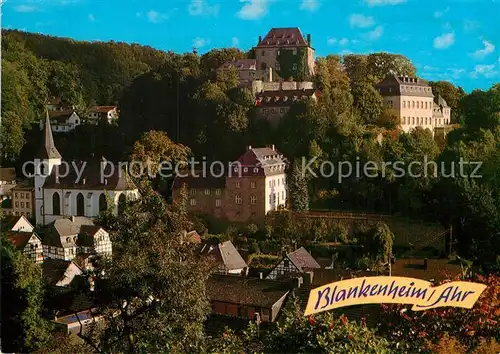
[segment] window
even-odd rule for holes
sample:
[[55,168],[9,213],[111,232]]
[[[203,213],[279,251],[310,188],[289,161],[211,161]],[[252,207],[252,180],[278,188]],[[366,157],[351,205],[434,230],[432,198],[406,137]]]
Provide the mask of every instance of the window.
[[26,208],[30,208],[30,202],[26,202]]
[[216,189],[216,195],[221,195],[221,189]]
[[196,195],[196,190],[197,189],[193,188],[191,189],[190,190],[190,194],[192,195]]
[[21,198],[24,198],[24,193],[19,194],[21,195]]
[[405,124],[406,124],[406,117],[403,117],[402,119],[402,123]]
[[278,178],[278,186],[280,186],[280,180]]
[[210,189],[205,189],[205,195],[210,195]]
[[403,101],[403,108],[406,108],[406,101]]
[[76,211],[77,216],[85,216],[85,208],[84,197],[82,193],[78,193],[76,197]]
[[420,104],[420,108],[423,109],[423,101],[421,101]]
[[272,186],[272,182],[270,179],[269,184],[270,189]]
[[217,206],[215,207],[221,207],[221,199],[216,199],[215,205]]
[[279,62],[276,62],[275,65],[275,69],[276,71],[280,71],[280,66]]
[[254,168],[253,171],[254,173],[258,173],[259,171],[259,169],[258,168]]
[[21,202],[21,208],[24,208],[24,202]]
[[262,56],[265,56],[266,53],[263,49],[262,54]]
[[101,195],[99,197],[99,212],[102,212],[106,210],[107,208],[107,202],[105,193],[101,193]]
[[286,192],[282,191],[282,199],[285,200],[285,193]]
[[412,108],[415,108],[415,101],[412,101]]
[[240,195],[236,195],[235,198],[235,203],[239,205],[242,204],[242,197]]
[[252,205],[256,204],[256,196],[251,196],[250,201],[250,202]]
[[195,198],[191,198],[190,201],[190,206],[196,206],[196,199]]
[[26,214],[29,219],[31,214],[30,213],[30,212],[27,212]]
[[270,194],[269,197],[269,204],[272,204],[272,194]]
[[16,191],[15,196],[15,198],[18,198],[18,193]]
[[253,181],[250,182],[250,187],[253,189],[257,188],[256,187],[256,183]]
[[241,181],[237,181],[235,184],[235,186],[236,188],[240,188],[241,187],[240,182]]
[[122,194],[120,194],[118,201],[118,214],[123,214],[126,205],[127,199],[126,201],[126,196],[123,192]]
[[19,206],[19,202],[16,201],[15,203],[15,207],[18,208]]
[[60,215],[60,197],[58,193],[56,192],[55,192],[52,197],[52,214],[55,215]]
[[414,126],[415,122],[415,117],[412,117],[412,123]]
[[248,172],[248,168],[246,166],[244,169],[245,174],[246,173]]

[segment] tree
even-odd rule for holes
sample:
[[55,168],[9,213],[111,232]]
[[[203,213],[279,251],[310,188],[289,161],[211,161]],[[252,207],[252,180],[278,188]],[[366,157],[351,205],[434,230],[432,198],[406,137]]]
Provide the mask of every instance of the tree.
[[51,339],[50,331],[51,327],[50,322],[41,317],[44,290],[41,270],[39,265],[26,257],[22,252],[15,250],[3,234],[0,238],[0,245],[2,277],[2,309],[1,313],[2,331],[2,350],[9,352],[27,352],[36,350],[43,347],[49,343]]
[[359,110],[362,117],[365,123],[370,124],[374,124],[378,122],[384,110],[384,105],[383,98],[373,85],[367,82],[363,82],[354,85],[351,91],[354,99],[354,106]]
[[196,351],[203,341],[203,323],[210,309],[205,290],[205,283],[210,274],[210,265],[197,258],[189,245],[182,242],[182,232],[190,227],[187,216],[179,205],[168,206],[159,194],[147,188],[140,199],[129,204],[119,219],[119,229],[111,234],[114,245],[113,250],[113,259],[98,266],[96,274],[105,274],[96,283],[96,297],[102,300],[101,309],[105,315],[106,327],[94,344],[104,351],[120,351],[135,352],[139,351],[180,353]]
[[298,161],[295,161],[292,166],[291,172],[288,176],[288,193],[292,210],[299,211],[307,211],[309,208],[309,200],[308,187],[307,180],[305,175],[306,171],[302,171],[302,169]]
[[460,103],[462,99],[467,95],[462,88],[458,87],[451,83],[447,81],[430,81],[429,84],[431,86],[433,94],[437,97],[439,94],[446,101],[451,110],[452,121],[456,122],[460,116]]
[[369,54],[367,60],[368,75],[370,75],[375,78],[375,84],[381,81],[390,74],[394,74],[398,76],[416,76],[416,69],[409,59],[402,55],[382,52],[378,53]]
[[500,84],[495,85],[487,91],[475,90],[470,94],[463,98],[460,103],[460,110],[463,114],[467,127],[473,130],[486,129],[496,130],[500,125],[500,115],[499,111],[500,103]]

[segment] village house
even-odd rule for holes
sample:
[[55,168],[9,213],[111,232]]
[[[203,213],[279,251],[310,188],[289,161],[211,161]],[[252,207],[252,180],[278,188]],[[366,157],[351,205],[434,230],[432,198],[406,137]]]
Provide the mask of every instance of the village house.
[[104,122],[110,124],[114,123],[118,118],[118,111],[116,106],[92,106],[88,111],[87,122],[91,124],[97,124],[100,122]]
[[244,86],[251,84],[254,80],[259,79],[264,80],[266,76],[266,71],[258,70],[257,67],[257,61],[254,59],[239,59],[226,62],[217,70],[218,74],[227,74],[234,70],[237,73],[240,84]]
[[35,193],[34,178],[29,178],[24,180],[16,185],[11,189],[12,195],[12,215],[17,216],[25,216],[32,221],[35,215]]
[[[72,216],[84,216],[92,218],[98,216],[101,211],[108,210],[108,199],[112,201],[116,213],[120,213],[128,200],[140,197],[138,190],[129,177],[128,172],[123,170],[118,164],[110,163],[103,158],[98,162],[77,162],[77,168],[71,167],[69,172],[64,170],[59,174],[59,167],[62,162],[62,157],[55,146],[48,116],[45,124],[43,145],[35,157],[34,163],[35,219],[37,224],[46,225],[57,219]],[[82,174],[78,175],[77,170]]]
[[15,248],[21,251],[30,259],[37,263],[43,262],[43,252],[42,241],[34,231],[34,228],[28,220],[23,216],[10,216],[2,221],[2,229],[6,234],[8,240]]
[[98,226],[94,225],[91,219],[84,217],[73,217],[67,218],[57,219],[50,224],[43,239],[44,259],[56,259],[68,261],[72,260],[79,254],[91,254],[107,256],[111,256],[112,252],[112,244],[108,232]]
[[285,283],[275,281],[256,278],[250,278],[231,275],[220,275],[216,274],[211,276],[206,283],[207,294],[212,304],[212,314],[222,315],[237,318],[252,320],[258,319],[262,322],[275,322],[288,295],[291,289],[289,285]]
[[11,189],[16,185],[17,181],[15,168],[6,168],[0,167],[0,201],[11,198],[12,194]]
[[45,259],[42,265],[42,269],[43,277],[45,284],[51,287],[67,287],[72,284],[75,278],[83,275],[83,271],[75,262],[71,261],[67,261],[59,259]]
[[283,258],[273,269],[267,276],[266,279],[278,280],[281,279],[292,278],[311,270],[320,269],[321,267],[318,263],[307,250],[303,247],[302,247],[292,252],[287,254]]
[[214,273],[223,274],[247,275],[248,271],[248,265],[230,240],[215,245],[208,242],[205,242],[199,245],[200,250],[199,252],[202,257],[210,257],[214,262],[217,267]]
[[251,220],[258,222],[262,221],[268,212],[285,206],[287,197],[286,176],[285,170],[286,166],[286,160],[280,152],[273,146],[263,148],[253,148],[249,145],[246,151],[238,160],[231,164],[229,171],[223,171],[220,177],[211,176],[208,172],[205,177],[201,173],[194,175],[188,171],[174,178],[172,189],[173,201],[178,200],[183,186],[188,190],[188,211],[195,214],[204,214],[236,222],[245,222]]
[[437,102],[433,102],[435,98],[427,81],[419,78],[403,76],[390,75],[383,81],[376,86],[383,98],[386,106],[394,112],[400,123],[401,128],[404,132],[408,132],[418,126],[430,130],[434,135],[435,129],[450,124],[451,114],[451,109],[440,95],[436,98]]
[[[72,109],[68,110],[57,110],[47,111],[47,114],[51,122],[51,128],[53,132],[61,132],[65,133],[73,131],[75,128],[81,124],[81,120],[75,110]],[[43,130],[43,120],[40,123],[40,129]]]

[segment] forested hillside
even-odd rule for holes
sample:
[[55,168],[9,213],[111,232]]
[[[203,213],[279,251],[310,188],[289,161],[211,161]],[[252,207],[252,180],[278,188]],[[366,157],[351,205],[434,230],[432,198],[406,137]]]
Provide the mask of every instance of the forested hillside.
[[[301,157],[318,158],[313,167],[317,172],[321,162],[362,161],[403,161],[407,165],[414,161],[434,160],[449,171],[453,163],[458,164],[461,158],[472,161],[483,161],[482,178],[428,176],[413,178],[409,176],[397,177],[391,168],[384,175],[379,169],[375,178],[351,176],[340,182],[336,177],[297,181],[297,185],[308,186],[310,200],[296,205],[315,205],[327,208],[354,209],[404,215],[439,222],[448,228],[451,224],[464,252],[494,262],[496,249],[490,243],[498,245],[500,228],[500,186],[498,178],[500,131],[500,84],[486,91],[477,90],[468,95],[460,88],[448,82],[431,82],[434,92],[442,95],[452,108],[453,120],[463,125],[451,133],[446,144],[437,144],[430,131],[418,129],[409,134],[398,134],[395,117],[383,104],[381,97],[373,85],[392,72],[402,75],[414,75],[417,69],[405,56],[383,53],[365,55],[329,56],[317,59],[317,74],[312,78],[321,93],[318,101],[295,104],[276,129],[271,129],[266,122],[255,118],[255,99],[249,90],[237,88],[236,72],[218,77],[215,70],[228,60],[252,56],[235,49],[215,49],[201,56],[196,53],[177,54],[167,53],[143,46],[120,43],[89,43],[6,30],[2,39],[2,145],[6,162],[15,161],[18,167],[26,160],[31,160],[40,143],[41,135],[38,128],[30,131],[30,124],[38,121],[43,115],[43,107],[48,97],[62,94],[82,112],[92,104],[118,104],[120,111],[119,126],[80,126],[69,134],[55,134],[56,144],[64,159],[86,159],[103,155],[112,160],[128,158],[133,144],[146,132],[153,130],[164,131],[174,141],[189,147],[195,156],[209,160],[233,160],[242,153],[247,145],[275,144],[290,161],[300,161]],[[381,144],[375,139],[381,132],[386,137]]]

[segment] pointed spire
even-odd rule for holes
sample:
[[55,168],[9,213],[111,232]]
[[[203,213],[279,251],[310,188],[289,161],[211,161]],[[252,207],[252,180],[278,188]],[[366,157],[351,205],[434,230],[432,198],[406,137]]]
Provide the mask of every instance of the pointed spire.
[[43,144],[36,157],[42,159],[56,159],[56,158],[60,159],[62,158],[60,154],[56,148],[54,142],[50,123],[49,114],[48,110],[46,110],[46,115],[44,129]]

